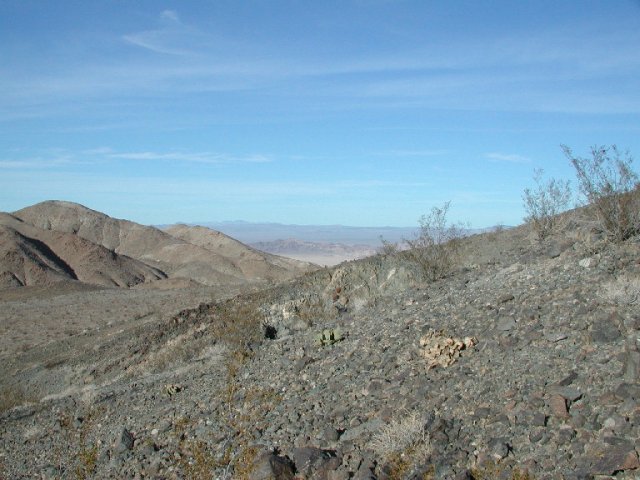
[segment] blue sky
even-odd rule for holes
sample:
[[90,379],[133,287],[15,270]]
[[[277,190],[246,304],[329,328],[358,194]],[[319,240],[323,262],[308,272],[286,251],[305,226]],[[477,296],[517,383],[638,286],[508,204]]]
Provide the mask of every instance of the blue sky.
[[411,226],[433,206],[451,200],[451,219],[468,222],[474,227],[522,223],[522,189],[531,186],[534,168],[543,168],[548,176],[573,179],[573,173],[559,146],[564,143],[585,156],[592,145],[615,144],[640,156],[640,2],[628,0],[586,1],[433,1],[351,0],[329,1],[241,0],[191,1],[0,0],[0,210],[12,211],[49,198],[75,201],[113,216],[150,224],[236,220],[369,226]]

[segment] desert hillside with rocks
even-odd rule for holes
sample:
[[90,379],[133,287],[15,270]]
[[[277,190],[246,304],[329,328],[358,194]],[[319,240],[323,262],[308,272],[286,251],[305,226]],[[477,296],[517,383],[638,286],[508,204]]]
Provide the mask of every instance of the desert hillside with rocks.
[[[201,284],[184,284],[182,289],[108,288],[77,282],[75,291],[30,287],[0,289],[3,353],[1,358],[0,475],[7,478],[302,479],[637,479],[640,474],[640,308],[640,236],[615,243],[581,209],[565,213],[553,233],[540,240],[530,225],[470,236],[457,241],[457,262],[447,274],[431,282],[407,252],[393,252],[310,272],[270,287],[226,297]],[[245,275],[265,276],[264,271],[244,266],[246,256],[229,254],[233,242],[203,230],[177,227],[153,233],[162,241],[137,246],[141,228],[88,212],[81,222],[25,210],[12,215],[35,228],[72,234],[156,269],[169,277],[181,268],[163,269],[174,250],[209,252],[215,249]],[[64,265],[43,259],[52,276],[65,274]],[[16,231],[8,245],[26,245],[27,231]],[[66,205],[52,205],[52,212],[66,210]],[[36,254],[51,259],[50,251]]]

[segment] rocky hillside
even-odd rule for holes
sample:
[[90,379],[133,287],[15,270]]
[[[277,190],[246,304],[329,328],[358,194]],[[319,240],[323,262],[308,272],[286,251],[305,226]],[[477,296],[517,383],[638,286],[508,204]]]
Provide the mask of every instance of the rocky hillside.
[[[419,269],[403,255],[379,256],[314,272],[275,288],[182,310],[159,322],[134,324],[124,334],[87,331],[36,351],[26,350],[4,365],[5,412],[0,416],[0,461],[6,477],[80,478],[359,479],[636,479],[640,474],[640,308],[640,237],[616,245],[609,242],[576,212],[567,215],[561,230],[540,243],[527,226],[464,238],[460,263],[448,277],[425,283]],[[73,352],[60,361],[50,361],[63,347]]]
[[[74,280],[106,286],[127,286],[158,281],[166,278],[191,280],[205,285],[236,286],[254,283],[265,283],[289,279],[315,268],[311,264],[260,253],[215,231],[196,227],[189,234],[189,228],[174,229],[176,235],[151,227],[124,220],[114,219],[104,214],[70,202],[48,201],[0,217],[0,287],[49,284],[61,280]],[[218,240],[214,242],[201,242],[207,235]]]

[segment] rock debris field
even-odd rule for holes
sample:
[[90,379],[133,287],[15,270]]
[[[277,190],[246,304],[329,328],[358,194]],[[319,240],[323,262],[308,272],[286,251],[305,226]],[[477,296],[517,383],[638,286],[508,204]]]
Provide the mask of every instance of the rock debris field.
[[615,245],[572,215],[561,231],[540,243],[527,226],[468,237],[462,241],[461,264],[447,277],[431,283],[422,281],[417,269],[402,254],[373,257],[314,272],[275,287],[222,300],[202,302],[149,319],[130,322],[108,336],[89,331],[46,344],[49,353],[71,352],[55,361],[24,350],[3,367],[3,411],[0,415],[0,476],[7,478],[77,478],[360,479],[640,479],[640,238]]

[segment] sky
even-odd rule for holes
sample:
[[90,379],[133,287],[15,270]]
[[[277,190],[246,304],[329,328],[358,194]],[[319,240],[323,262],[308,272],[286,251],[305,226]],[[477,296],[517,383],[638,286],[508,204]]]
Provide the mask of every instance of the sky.
[[217,0],[213,1],[115,0],[0,0],[0,211],[12,211],[49,199],[73,201],[115,217],[147,224],[238,220],[295,224],[337,224],[359,226],[412,226],[433,207],[451,201],[449,220],[464,222],[475,228],[523,223],[522,190],[533,185],[533,170],[542,168],[548,177],[576,180],[560,145],[569,145],[577,155],[588,156],[591,146],[613,144],[640,156],[640,1],[386,0]]

